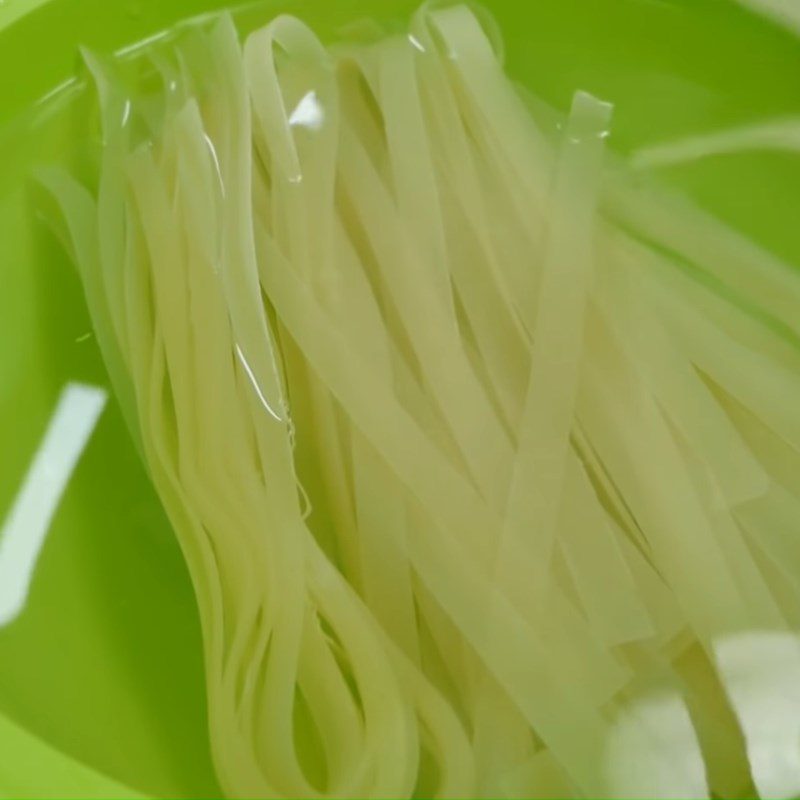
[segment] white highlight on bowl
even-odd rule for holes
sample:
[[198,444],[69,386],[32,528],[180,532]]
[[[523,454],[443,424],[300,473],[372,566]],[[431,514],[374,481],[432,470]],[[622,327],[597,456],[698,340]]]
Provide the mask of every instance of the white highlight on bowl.
[[753,780],[759,796],[781,800],[796,797],[800,791],[800,702],[800,640],[796,635],[777,631],[749,631],[729,637],[715,644],[714,651],[718,668],[732,706],[739,720],[746,744]]
[[736,0],[739,4],[754,13],[759,14],[786,28],[790,32],[800,36],[800,8],[794,0]]
[[107,393],[101,388],[69,382],[62,391],[44,437],[31,463],[22,485],[0,531],[0,626],[7,625],[17,617],[24,607],[35,567],[60,500],[78,461],[88,442],[107,400]]

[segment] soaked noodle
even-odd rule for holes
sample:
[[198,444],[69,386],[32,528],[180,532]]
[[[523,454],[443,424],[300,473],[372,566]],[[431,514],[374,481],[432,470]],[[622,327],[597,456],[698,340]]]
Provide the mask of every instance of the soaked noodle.
[[[781,263],[687,204],[638,185],[604,155],[612,108],[579,91],[556,143],[549,140],[507,78],[482,19],[464,6],[420,9],[409,34],[326,48],[300,20],[281,15],[241,43],[230,17],[194,27],[170,45],[142,53],[164,85],[131,94],[103,63],[87,55],[99,91],[105,144],[96,197],[62,171],[47,171],[41,179],[60,201],[109,373],[189,564],[203,627],[212,751],[222,787],[233,797],[586,796],[707,792],[703,746],[694,733],[717,708],[669,711],[687,743],[686,769],[672,769],[657,725],[634,704],[654,679],[681,694],[690,671],[677,665],[708,658],[719,638],[744,630],[790,631],[787,595],[777,593],[756,550],[789,573],[792,603],[800,590],[798,548],[787,528],[799,519],[800,416],[788,400],[798,389],[797,347],[781,327],[796,330],[797,276]],[[712,790],[749,779],[746,763],[708,772]]]

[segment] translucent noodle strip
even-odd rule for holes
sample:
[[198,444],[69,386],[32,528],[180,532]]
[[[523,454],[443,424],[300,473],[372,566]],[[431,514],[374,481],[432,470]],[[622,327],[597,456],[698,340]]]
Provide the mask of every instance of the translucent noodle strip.
[[608,523],[616,533],[616,540],[621,553],[624,557],[637,588],[637,593],[640,601],[645,607],[654,627],[654,639],[659,646],[663,646],[677,637],[685,627],[687,622],[669,586],[613,520],[609,519]]
[[[258,151],[268,157],[274,215],[280,214],[286,239],[278,241],[292,259],[293,266],[315,282],[317,292],[329,291],[332,274],[334,185],[338,131],[339,97],[330,57],[311,31],[292,17],[279,17],[271,25],[249,37],[245,47],[245,67],[250,95],[258,122],[255,139]],[[282,55],[280,69],[275,65],[278,46]],[[281,138],[276,141],[274,132],[281,129]]]
[[621,531],[644,552],[647,548],[647,544],[639,526],[609,471],[608,467],[602,460],[588,437],[579,417],[573,429],[573,442],[575,450],[586,467],[598,497],[602,498],[603,504],[610,518],[614,520]]
[[800,452],[791,446],[787,441],[774,431],[751,411],[737,401],[717,384],[710,382],[710,387],[726,412],[731,418],[742,436],[759,459],[774,482],[795,495],[800,495],[800,488],[797,483],[797,476],[800,469]]
[[101,350],[123,413],[135,439],[138,439],[133,386],[125,368],[125,358],[114,333],[115,328],[111,318],[113,313],[109,308],[100,273],[97,217],[97,205],[88,190],[66,173],[56,168],[38,170],[37,179],[58,203],[65,222],[76,262],[79,268],[88,307]]
[[[419,662],[419,648],[411,571],[406,556],[406,527],[408,523],[404,501],[393,481],[393,473],[371,443],[358,430],[351,430],[351,440],[354,489],[360,552],[360,571],[365,599],[392,638],[414,662]],[[350,331],[354,341],[361,341],[368,347],[369,367],[389,386],[393,381],[392,356],[381,319],[362,268],[353,249],[341,228],[337,228],[340,239],[337,262],[342,284],[341,290],[334,295],[336,303],[330,303],[342,329]]]
[[762,351],[777,362],[793,370],[800,369],[800,337],[767,309],[732,287],[727,286],[695,269],[688,263],[670,258],[657,249],[637,241],[623,233],[617,232],[608,238],[608,260],[611,265],[617,260],[628,265],[628,272],[636,276],[634,282],[639,283],[645,279],[657,279],[666,291],[680,296],[680,302],[693,308],[719,327],[733,340]]
[[447,62],[450,73],[458,82],[458,91],[471,107],[476,129],[503,160],[503,167],[516,176],[516,185],[511,189],[525,214],[538,216],[542,213],[548,189],[550,153],[543,137],[503,73],[490,42],[478,20],[465,5],[439,10],[424,5],[412,24],[412,32],[424,42],[431,41]]
[[385,182],[389,182],[389,172],[386,134],[383,116],[376,97],[378,90],[378,65],[379,49],[361,47],[357,48],[337,46],[332,49],[338,81],[341,118],[351,122],[374,167]]
[[800,591],[800,513],[800,501],[780,486],[774,485],[766,496],[755,500],[737,509],[736,516],[744,527],[750,540],[765,553],[796,587]]
[[592,247],[594,213],[602,165],[603,144],[612,108],[581,92],[575,96],[556,170],[552,217],[535,322],[528,387],[519,428],[518,450],[512,473],[503,536],[498,552],[498,574],[502,582],[508,553],[505,542],[514,541],[525,559],[533,593],[541,598],[547,589],[559,514],[583,353],[585,309],[593,278],[594,258]]
[[560,512],[558,541],[574,580],[588,618],[609,647],[655,635],[649,614],[639,597],[639,593],[616,538],[579,459],[571,452],[566,464],[564,492]]
[[[481,270],[473,268],[466,274],[461,267],[460,260],[455,251],[450,262],[456,287],[463,295],[467,294],[472,281],[485,281],[495,285],[494,289],[504,306],[504,311],[496,315],[496,322],[520,327],[515,311],[517,304],[525,302],[524,289],[531,279],[525,273],[524,260],[519,258],[520,249],[513,250],[515,257],[500,261],[500,254],[496,251],[497,240],[503,241],[503,229],[489,224],[487,201],[474,160],[475,154],[468,137],[456,98],[447,77],[447,63],[440,58],[432,41],[428,41],[425,47],[414,56],[423,111],[433,150],[435,164],[442,173],[439,182],[443,194],[449,188],[454,203],[462,207],[465,218],[471,221],[468,228],[461,226],[458,230],[463,234],[471,230],[479,246],[477,251],[484,260]],[[448,241],[448,249],[453,252],[453,243]],[[483,274],[485,269],[488,274],[489,282]],[[493,362],[487,358],[487,367]]]
[[631,372],[608,333],[595,318],[588,331],[593,343],[593,360],[587,362],[587,378],[580,395],[578,413],[603,459],[608,465],[648,539],[657,566],[663,573],[684,612],[701,635],[710,637],[732,626],[746,615],[739,592],[732,577],[723,567],[722,555],[710,529],[702,507],[687,476],[682,457],[653,398]]
[[705,509],[706,516],[731,572],[746,603],[748,615],[740,620],[739,626],[767,627],[773,629],[781,629],[785,623],[768,584],[754,559],[740,528],[736,522],[732,509],[714,503],[718,493],[718,486],[704,471],[702,461],[691,450],[686,441],[679,438],[678,442],[686,464],[686,470]]
[[800,151],[800,120],[799,119],[773,120],[745,125],[725,130],[690,136],[672,141],[650,145],[635,152],[631,157],[631,166],[636,169],[648,169],[668,167],[715,156],[753,151]]
[[252,163],[250,106],[247,98],[244,69],[235,29],[231,18],[225,15],[212,32],[209,45],[219,65],[219,88],[220,106],[214,115],[220,133],[216,150],[227,202],[222,206],[221,231],[222,263],[221,270],[237,351],[265,410],[269,415],[280,419],[285,411],[272,340],[260,305],[251,209],[252,189]]
[[[468,747],[463,731],[451,709],[441,700],[422,676],[393,643],[380,636],[384,650],[393,660],[399,679],[409,694],[423,727],[422,734],[427,744],[441,756],[441,771],[437,797],[461,797],[472,784],[472,766],[467,755]],[[332,568],[317,550],[311,559],[311,579],[320,595],[334,601],[329,607],[343,601],[355,601],[355,596],[348,591],[345,585],[333,578]],[[357,603],[352,608],[353,614],[342,615],[342,619],[349,618],[351,635],[358,636],[360,621],[362,639],[364,632],[376,632],[373,624],[365,618],[365,609]],[[388,759],[387,766],[392,764],[404,776],[403,781],[413,780],[414,757],[409,753],[404,765],[397,754],[404,752],[395,750],[393,759]],[[390,752],[393,744],[380,738],[380,731],[375,731],[376,738],[367,744],[376,747],[386,746]],[[366,651],[362,667],[367,671],[374,669]],[[384,796],[379,786],[372,789],[375,796]],[[342,642],[347,645],[348,633],[342,630]],[[412,787],[407,786],[408,795]],[[363,644],[368,645],[368,638]]]
[[669,334],[655,311],[635,289],[638,279],[635,271],[639,263],[631,261],[623,266],[621,275],[612,264],[607,271],[608,288],[603,300],[604,316],[608,324],[618,330],[618,336],[632,360],[637,364],[643,378],[668,415],[711,469],[723,492],[728,503],[734,505],[761,494],[766,490],[767,478],[763,469],[746,446],[732,424],[692,366],[691,361],[676,348]]
[[800,388],[797,375],[756,350],[740,344],[724,334],[720,329],[689,306],[677,303],[667,292],[652,293],[653,301],[667,313],[672,329],[680,336],[681,344],[696,366],[769,425],[772,429],[796,448],[800,447],[800,421],[796,419],[789,398],[794,397]]
[[100,96],[104,138],[103,165],[100,175],[97,203],[98,245],[102,279],[109,307],[115,311],[111,315],[111,323],[123,354],[127,352],[127,333],[125,327],[125,310],[123,300],[122,270],[118,268],[125,255],[124,247],[125,237],[124,176],[118,167],[127,147],[131,109],[131,105],[111,79],[104,74],[104,69],[94,57],[84,51],[84,59],[93,75]]
[[403,323],[424,371],[425,378],[477,483],[496,509],[503,501],[511,457],[510,443],[483,389],[474,374],[434,292],[427,290],[428,281],[424,261],[420,260],[414,244],[404,234],[391,200],[368,161],[363,149],[348,130],[343,129],[341,145],[341,171],[348,191],[357,205],[357,210],[377,257],[382,281],[386,284],[397,307],[403,310]]
[[485,217],[468,217],[468,209],[457,194],[461,190],[455,185],[448,185],[443,175],[440,180],[446,241],[451,263],[453,284],[474,336],[477,349],[503,413],[503,419],[515,431],[522,409],[529,366],[529,350],[527,337],[515,323],[503,298],[503,289],[486,268],[486,260],[496,261]]
[[417,83],[415,63],[415,48],[406,37],[397,37],[382,43],[379,60],[379,93],[377,99],[382,109],[393,188],[399,214],[406,228],[408,238],[416,243],[414,255],[423,262],[429,287],[436,295],[442,311],[442,322],[452,326],[454,334],[456,322],[450,278],[450,261],[444,237],[441,209],[428,132],[425,127]]
[[604,195],[604,206],[623,227],[635,232],[637,237],[648,241],[712,276],[722,286],[731,287],[757,307],[767,310],[796,334],[800,331],[796,311],[800,298],[800,289],[793,268],[739,233],[723,224],[685,199],[665,192],[639,186],[615,176]]
[[[465,6],[457,6],[438,12],[424,5],[412,23],[412,35],[422,44],[426,54],[418,57],[422,74],[426,75],[433,115],[439,119],[440,134],[455,140],[448,158],[458,184],[458,194],[471,212],[487,219],[486,232],[503,258],[501,271],[489,263],[504,298],[514,310],[514,319],[520,324],[530,326],[536,294],[538,270],[530,268],[533,255],[541,245],[545,212],[544,205],[551,177],[551,157],[538,130],[508,82],[500,73],[489,41],[477,20]],[[459,146],[461,127],[467,136]],[[498,113],[503,120],[501,131],[498,125]],[[484,184],[487,179],[491,182],[491,190]]]

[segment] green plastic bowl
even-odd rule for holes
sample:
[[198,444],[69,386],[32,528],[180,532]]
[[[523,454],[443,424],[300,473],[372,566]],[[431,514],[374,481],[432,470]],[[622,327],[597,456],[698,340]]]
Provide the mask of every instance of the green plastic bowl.
[[[192,592],[181,554],[130,441],[115,404],[104,416],[63,500],[38,563],[28,604],[19,619],[0,630],[0,713],[72,757],[136,789],[162,797],[219,796],[207,743],[200,633]],[[34,123],[43,97],[76,73],[79,44],[107,53],[159,31],[180,19],[225,6],[218,0],[0,0],[0,483],[0,516],[8,509],[63,384],[70,379],[107,384],[74,269],[36,214],[30,191],[30,172],[37,163],[63,160],[75,136],[66,122]],[[800,45],[787,33],[740,9],[732,0],[485,0],[505,36],[509,73],[549,103],[565,109],[575,88],[586,89],[617,104],[612,144],[621,155],[652,141],[800,111]],[[800,263],[800,237],[796,236],[800,159],[772,154],[715,158],[664,173],[664,179],[682,187],[725,219],[795,263]],[[249,23],[279,11],[295,12],[329,38],[345,23],[370,15],[391,24],[408,16],[419,0],[289,0],[264,4],[244,15]]]

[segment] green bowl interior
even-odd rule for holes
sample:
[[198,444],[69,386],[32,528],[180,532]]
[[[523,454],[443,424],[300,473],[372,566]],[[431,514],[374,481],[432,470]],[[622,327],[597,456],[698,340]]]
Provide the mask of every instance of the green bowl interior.
[[[128,784],[161,796],[211,796],[218,793],[207,745],[200,635],[190,582],[179,549],[129,440],[116,405],[105,414],[62,503],[37,568],[28,605],[19,620],[0,630],[0,710],[64,751]],[[69,150],[70,126],[54,124],[34,128],[18,119],[49,91],[75,73],[79,44],[106,52],[155,33],[179,19],[221,7],[221,0],[51,0],[0,4],[0,241],[0,443],[0,516],[7,510],[63,384],[68,380],[108,383],[96,348],[75,271],[35,213],[28,176],[36,163],[59,160]],[[799,111],[800,47],[789,35],[722,0],[485,0],[505,35],[509,73],[552,105],[564,109],[577,87],[616,102],[612,144],[621,155],[646,142]],[[796,234],[800,159],[772,154],[717,158],[663,173],[664,178],[780,254],[800,264],[800,238]],[[368,15],[397,24],[415,8],[419,0],[285,0],[262,8],[297,13],[329,39],[341,25]]]

